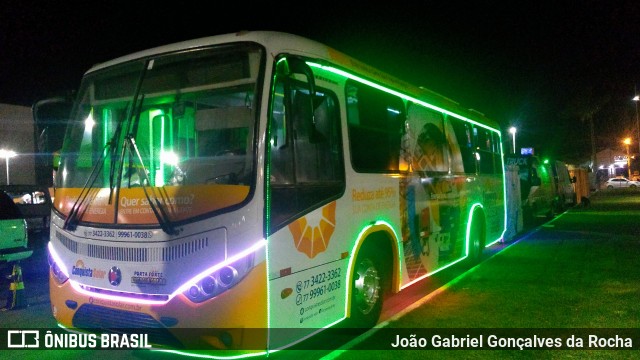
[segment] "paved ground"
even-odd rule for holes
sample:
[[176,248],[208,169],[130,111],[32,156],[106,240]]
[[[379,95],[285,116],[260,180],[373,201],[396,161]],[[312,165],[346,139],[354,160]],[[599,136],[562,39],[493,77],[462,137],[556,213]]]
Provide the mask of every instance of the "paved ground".
[[[29,243],[34,252],[29,258],[20,261],[25,289],[26,300],[29,305],[35,305],[49,302],[48,273],[49,270],[47,261],[46,242],[48,242],[48,233],[38,232],[29,233]],[[5,307],[10,296],[9,291],[10,281],[6,278],[12,274],[13,264],[0,264],[0,309]]]

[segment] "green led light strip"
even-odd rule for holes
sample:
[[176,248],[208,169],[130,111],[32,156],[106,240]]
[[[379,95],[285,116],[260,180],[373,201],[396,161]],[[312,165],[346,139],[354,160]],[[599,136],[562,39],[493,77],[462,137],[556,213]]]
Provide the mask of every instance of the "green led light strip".
[[501,137],[500,131],[480,122],[468,118],[453,112],[428,103],[424,101],[385,87],[374,82],[365,79],[334,67],[319,64],[311,62],[307,62],[307,65],[314,67],[357,81],[361,83],[399,97],[403,99],[437,111],[449,115],[495,132]]

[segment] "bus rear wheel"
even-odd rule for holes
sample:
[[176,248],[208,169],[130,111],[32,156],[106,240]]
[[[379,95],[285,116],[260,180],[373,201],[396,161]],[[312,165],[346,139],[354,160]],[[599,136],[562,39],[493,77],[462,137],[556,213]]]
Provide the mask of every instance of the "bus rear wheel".
[[469,258],[472,264],[476,264],[480,262],[485,244],[485,237],[484,228],[480,221],[481,217],[475,217],[472,221],[470,234],[469,235]]
[[383,297],[382,264],[379,258],[370,251],[363,249],[356,259],[352,282],[351,319],[352,326],[360,328],[371,328],[377,323],[382,309]]

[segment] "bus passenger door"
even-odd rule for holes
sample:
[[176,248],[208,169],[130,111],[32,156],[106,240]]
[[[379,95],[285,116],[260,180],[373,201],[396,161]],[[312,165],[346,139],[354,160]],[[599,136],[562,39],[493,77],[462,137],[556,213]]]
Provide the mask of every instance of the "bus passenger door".
[[307,75],[289,64],[291,73],[278,73],[273,88],[266,171],[268,186],[266,198],[266,230],[268,234],[269,320],[271,348],[283,346],[309,334],[310,329],[322,328],[343,317],[345,306],[344,284],[341,280],[346,272],[346,260],[342,256],[343,249],[335,242],[334,231],[336,224],[336,200],[343,194],[345,184],[338,102],[334,92],[314,85]]

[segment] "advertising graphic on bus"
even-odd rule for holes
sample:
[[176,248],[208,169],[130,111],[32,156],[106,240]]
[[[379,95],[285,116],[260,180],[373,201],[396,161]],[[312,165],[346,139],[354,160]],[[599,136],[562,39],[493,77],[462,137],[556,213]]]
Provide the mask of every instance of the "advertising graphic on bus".
[[376,325],[386,298],[464,259],[478,260],[483,248],[503,239],[506,223],[504,168],[501,134],[498,124],[446,98],[394,78],[312,40],[277,32],[244,32],[194,40],[148,50],[97,65],[86,73],[79,88],[57,167],[49,249],[51,305],[54,317],[61,327],[78,330],[149,329],[154,347],[183,352],[206,350],[215,357],[264,354],[281,349],[338,324],[362,328]]

